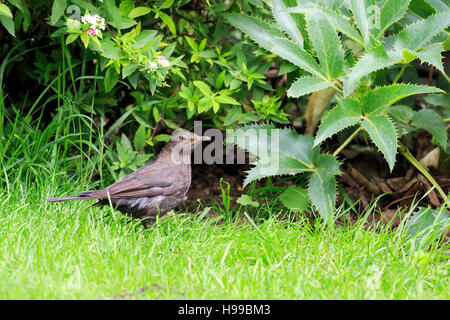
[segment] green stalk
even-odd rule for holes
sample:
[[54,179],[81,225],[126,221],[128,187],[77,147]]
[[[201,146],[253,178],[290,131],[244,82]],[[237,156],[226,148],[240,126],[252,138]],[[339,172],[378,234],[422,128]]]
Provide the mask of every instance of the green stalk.
[[333,156],[336,156],[350,143],[362,129],[361,125],[352,135],[348,138],[347,139],[333,154]]
[[393,82],[393,84],[397,83],[398,79],[399,81],[400,79],[403,74],[405,70],[408,65],[409,64],[404,64],[401,68],[399,72]]
[[450,205],[448,201],[448,197],[436,181],[422,164],[412,155],[407,147],[400,142],[398,142],[399,147],[399,151],[412,165],[416,167],[419,172],[426,177],[429,181],[436,189],[442,197],[446,203],[446,204],[450,210]]

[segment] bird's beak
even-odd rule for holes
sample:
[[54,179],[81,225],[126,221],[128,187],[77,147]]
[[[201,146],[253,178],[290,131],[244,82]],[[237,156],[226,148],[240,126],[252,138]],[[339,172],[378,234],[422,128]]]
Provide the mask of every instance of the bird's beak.
[[207,136],[201,136],[199,137],[200,141],[211,141],[211,137]]

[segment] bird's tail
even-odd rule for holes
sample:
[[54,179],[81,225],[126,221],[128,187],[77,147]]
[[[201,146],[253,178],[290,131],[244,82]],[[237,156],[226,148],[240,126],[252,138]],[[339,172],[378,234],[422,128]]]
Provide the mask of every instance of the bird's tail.
[[91,194],[95,191],[81,191],[83,192],[79,192],[79,195],[81,196],[74,196],[55,198],[48,198],[47,201],[50,202],[59,202],[73,200],[92,200],[97,198],[91,196]]

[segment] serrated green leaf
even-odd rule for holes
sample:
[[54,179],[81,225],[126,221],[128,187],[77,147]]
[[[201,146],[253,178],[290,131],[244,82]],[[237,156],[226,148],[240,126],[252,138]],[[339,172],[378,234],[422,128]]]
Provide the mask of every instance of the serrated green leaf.
[[340,169],[339,171],[340,164],[335,157],[329,154],[320,154],[315,164],[316,168],[314,172],[313,172],[309,181],[308,192],[309,197],[312,203],[319,212],[322,218],[326,221],[333,216],[336,202],[336,184],[335,175],[340,174]]
[[272,46],[271,41],[272,39],[277,37],[282,38],[283,36],[282,32],[273,26],[257,18],[241,14],[235,13],[228,13],[224,14],[225,18],[234,26],[238,28],[244,32],[252,39],[264,48],[270,50]]
[[291,16],[290,13],[286,12],[286,6],[282,0],[273,0],[272,2],[273,4],[272,11],[276,21],[280,25],[281,29],[285,31],[302,49],[303,47],[303,38],[297,27],[297,26],[294,20]]
[[388,112],[392,117],[401,122],[408,123],[409,123],[415,114],[415,112],[410,106],[404,105],[395,105],[390,107]]
[[411,120],[411,125],[419,128],[424,129],[432,134],[439,146],[446,149],[448,137],[447,128],[442,116],[438,114],[435,110],[429,109],[422,109],[415,113]]
[[443,49],[441,44],[439,43],[430,46],[421,50],[411,51],[411,53],[418,57],[421,61],[421,62],[425,62],[436,67],[436,68],[442,72],[445,72],[444,67],[442,63],[442,57],[441,53]]
[[275,38],[271,40],[272,47],[269,50],[290,62],[320,78],[327,79],[325,74],[312,56],[303,49],[293,42],[283,38]]
[[307,192],[305,189],[299,186],[289,186],[284,192],[280,194],[279,198],[283,205],[289,209],[294,211],[301,212],[305,211],[309,205],[309,200]]
[[356,24],[364,40],[366,46],[368,46],[370,42],[370,27],[369,23],[371,21],[368,16],[368,7],[367,0],[349,0],[349,6],[353,14],[355,20],[355,24]]
[[129,12],[128,17],[131,19],[137,18],[138,17],[143,16],[151,12],[151,9],[148,7],[136,7]]
[[312,137],[298,135],[295,131],[286,128],[278,129],[270,125],[252,125],[227,132],[226,142],[236,144],[259,158],[254,167],[250,170],[244,182],[244,186],[254,180],[269,176],[291,174],[295,174],[312,169],[313,164],[319,153],[319,148],[313,148],[312,143]]
[[325,15],[320,10],[308,11],[306,17],[308,33],[324,74],[331,80],[339,76],[343,69],[343,52],[341,46],[340,39]]
[[406,48],[412,50],[416,50],[422,48],[428,42],[437,34],[446,28],[450,25],[450,11],[446,11],[444,12],[438,13],[427,18],[416,22],[406,26],[397,36],[395,44],[396,48],[400,49]]
[[319,128],[318,132],[314,141],[315,147],[328,138],[346,128],[354,125],[361,121],[362,118],[361,107],[357,100],[349,99],[342,99],[338,105],[330,111],[327,115],[323,120]]
[[391,172],[393,170],[395,163],[396,155],[398,146],[397,141],[397,133],[394,125],[387,115],[373,115],[363,120],[362,127],[366,130],[370,138],[381,152],[388,163]]
[[322,8],[319,10],[322,10],[326,15],[331,24],[338,30],[344,34],[351,39],[357,42],[361,45],[364,45],[364,40],[358,32],[348,20],[344,16],[337,14],[337,13],[327,9]]
[[428,4],[432,6],[436,11],[446,11],[450,10],[450,2],[447,0],[425,0]]
[[402,56],[400,52],[391,50],[386,51],[382,46],[380,46],[368,50],[365,55],[360,58],[355,65],[351,70],[347,78],[344,79],[344,96],[348,96],[352,93],[359,83],[361,78],[366,75],[370,74],[371,72],[379,70],[393,65],[401,61]]
[[107,92],[111,90],[115,85],[117,82],[119,78],[119,75],[113,65],[112,65],[110,66],[109,66],[105,74],[104,83],[105,88],[105,92]]
[[389,106],[398,101],[408,96],[418,94],[424,93],[428,93],[443,92],[442,90],[434,87],[429,86],[406,84],[393,84],[393,85],[382,87],[376,88],[372,90],[365,96],[361,100],[362,109],[365,115],[378,114],[384,112]]
[[317,91],[327,88],[333,85],[333,81],[328,81],[322,78],[318,78],[313,76],[304,76],[297,79],[291,86],[288,90],[287,93],[289,97],[299,97]]
[[384,5],[380,12],[380,16],[379,21],[380,19],[379,35],[382,36],[389,26],[401,19],[405,14],[408,8],[409,4],[411,0],[387,0]]

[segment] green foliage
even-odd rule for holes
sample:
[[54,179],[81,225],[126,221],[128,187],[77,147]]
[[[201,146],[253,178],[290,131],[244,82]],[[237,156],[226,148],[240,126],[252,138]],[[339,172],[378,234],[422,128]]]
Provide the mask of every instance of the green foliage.
[[[333,155],[318,155],[320,145],[328,138],[351,126],[359,126],[357,133],[363,129],[377,148],[383,155],[392,171],[395,165],[398,146],[398,135],[408,134],[419,128],[427,130],[433,135],[433,141],[446,150],[448,131],[442,116],[437,111],[429,109],[417,111],[395,107],[390,112],[393,104],[412,95],[444,92],[439,88],[414,84],[399,84],[407,65],[418,59],[433,65],[444,73],[442,62],[443,41],[449,37],[444,31],[450,24],[450,10],[439,2],[433,2],[431,7],[436,11],[420,18],[405,19],[411,1],[384,1],[380,4],[370,0],[350,0],[347,7],[341,2],[306,1],[289,8],[284,1],[274,1],[272,9],[274,20],[240,14],[226,14],[227,20],[246,34],[259,45],[302,69],[298,78],[288,83],[287,96],[296,98],[331,87],[338,92],[337,105],[324,117],[311,147],[316,154],[313,159],[308,158],[297,164],[298,158],[288,156],[289,147],[283,148],[286,138],[280,136],[280,159],[258,153],[259,159],[247,177],[245,183],[267,176],[285,174],[293,174],[310,170],[312,173],[307,193],[311,201],[325,219],[334,209],[336,193],[335,175],[339,173],[339,164]],[[376,84],[376,77],[386,68],[393,68],[397,63],[403,66],[392,83]],[[299,150],[305,150],[307,144],[291,141],[290,146]],[[253,153],[253,148],[244,145],[244,141],[237,138],[235,143]],[[277,170],[270,171],[269,162],[280,160]],[[296,22],[295,17],[301,17],[306,22],[302,25]],[[254,125],[245,127],[245,131],[255,129]],[[414,7],[413,12],[421,11]],[[265,147],[273,153],[270,147]]]
[[[256,180],[266,177],[280,175],[293,175],[305,172],[312,173],[308,188],[308,194],[312,204],[316,207],[321,216],[326,220],[331,216],[334,209],[336,193],[336,186],[335,175],[340,174],[339,163],[334,156],[326,154],[319,154],[319,147],[313,147],[313,141],[312,137],[299,135],[294,131],[290,129],[278,129],[270,125],[253,125],[241,128],[234,131],[227,135],[226,142],[236,144],[258,157],[254,167],[250,170],[244,182],[244,186]],[[291,209],[296,206],[287,199],[293,196],[289,193],[282,197],[282,201],[290,204],[285,205]],[[303,208],[303,206],[297,208]]]

